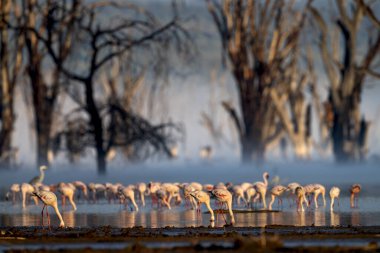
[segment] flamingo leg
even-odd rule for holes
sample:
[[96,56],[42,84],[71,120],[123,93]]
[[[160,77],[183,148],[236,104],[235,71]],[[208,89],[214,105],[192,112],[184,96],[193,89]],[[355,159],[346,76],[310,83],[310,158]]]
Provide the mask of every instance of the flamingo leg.
[[48,226],[50,231],[51,231],[50,220],[50,216],[48,212],[48,208],[46,208],[46,212],[48,220]]
[[224,215],[224,209],[222,209],[223,205],[223,203],[221,203],[221,209],[220,210],[223,218],[226,224],[227,224],[227,221]]
[[46,206],[44,203],[43,208],[41,213],[42,219],[42,227],[44,227],[44,220],[43,213]]

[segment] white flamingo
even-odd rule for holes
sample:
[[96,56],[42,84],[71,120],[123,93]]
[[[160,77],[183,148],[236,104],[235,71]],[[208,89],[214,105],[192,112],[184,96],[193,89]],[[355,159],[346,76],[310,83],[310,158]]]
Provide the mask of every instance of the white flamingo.
[[307,202],[305,191],[303,187],[302,186],[298,186],[295,190],[295,194],[297,197],[297,211],[304,211],[303,203],[305,202],[307,207],[308,205],[309,207],[308,200]]
[[6,193],[6,199],[8,200],[10,196],[11,194],[12,196],[12,203],[15,204],[16,198],[19,194],[21,191],[21,189],[20,184],[12,184],[9,190],[10,191]]
[[44,226],[43,217],[43,213],[46,206],[46,211],[48,219],[48,224],[50,230],[50,215],[49,217],[47,206],[49,206],[53,207],[60,221],[60,223],[59,227],[63,227],[66,225],[65,224],[61,215],[58,208],[57,198],[55,194],[53,192],[49,191],[37,191],[33,192],[33,195],[37,197],[41,200],[44,205],[41,213],[42,217],[42,226]]
[[245,192],[243,188],[239,185],[236,185],[232,187],[232,189],[233,195],[236,200],[236,203],[239,207],[242,199],[246,206],[248,205],[247,200],[245,198]]
[[269,175],[268,172],[264,172],[263,175],[263,182],[260,182],[260,181],[253,184],[253,186],[258,194],[255,200],[259,197],[261,197],[261,201],[262,199],[264,209],[268,208],[267,207],[266,202],[266,195],[268,184]]
[[334,187],[331,188],[329,193],[331,201],[330,202],[330,210],[333,211],[334,203],[334,201],[335,197],[338,201],[338,206],[339,204],[339,200],[340,190],[339,188],[334,186]]
[[74,201],[75,191],[76,187],[69,183],[68,184],[64,183],[59,183],[57,188],[59,193],[62,195],[62,205],[65,206],[66,201],[66,197],[68,198],[71,205],[74,211],[77,210],[77,207]]
[[[321,195],[322,195],[323,201],[323,203],[324,207],[326,205],[325,194],[325,188],[323,185],[319,184],[308,184],[303,187],[305,191],[305,195],[309,197],[313,194],[313,198],[316,210],[318,207],[318,196]],[[309,203],[310,205],[310,200]]]
[[223,204],[226,204],[229,212],[231,222],[232,226],[235,222],[234,213],[233,215],[232,206],[232,195],[228,190],[222,189],[216,189],[212,191],[211,190],[211,195],[219,202]]
[[[139,210],[137,203],[136,205],[134,191],[134,187],[128,186],[130,187],[120,187],[118,190],[118,192],[119,196],[120,196],[126,200],[128,198],[134,207],[136,211],[140,211]],[[125,201],[125,205],[127,206],[127,201]]]
[[182,202],[182,200],[180,194],[180,188],[178,185],[170,183],[163,183],[161,186],[161,188],[163,188],[167,194],[168,195],[167,198],[168,203],[171,203],[171,199],[174,198],[176,198],[175,204],[178,205]]
[[145,183],[141,182],[141,183],[136,184],[136,188],[139,194],[139,195],[141,202],[142,206],[145,207],[145,193],[147,190],[147,185]]
[[278,198],[279,205],[281,203],[282,206],[282,199],[280,197],[288,188],[284,186],[280,185],[277,185],[273,187],[272,188],[270,191],[271,196],[271,200],[269,204],[269,210],[272,210],[272,206],[274,202],[276,197]]
[[297,187],[301,186],[300,184],[296,182],[291,182],[293,183],[289,183],[287,186],[289,192],[290,190],[291,200],[289,206],[290,205],[291,207],[292,203],[291,201],[293,201],[294,204],[294,200],[297,200],[297,196],[295,195],[295,191]]
[[118,196],[118,191],[120,187],[123,187],[123,185],[119,183],[112,184],[110,183],[106,183],[105,185],[106,189],[108,202],[111,203],[111,202],[116,200]]
[[160,189],[160,185],[162,185],[158,182],[152,182],[148,183],[148,190],[151,196],[151,205],[153,208],[154,203],[157,203],[157,207],[158,205],[158,200],[156,192]]
[[249,188],[253,187],[253,184],[251,183],[245,182],[239,185],[243,188],[244,192],[246,192]]
[[107,195],[105,194],[107,193],[105,185],[98,183],[89,183],[88,186],[88,188],[92,194],[92,199],[95,204],[97,201],[97,192],[103,192],[106,199]]
[[204,203],[209,211],[211,216],[210,217],[210,221],[213,222],[215,220],[214,213],[210,205],[210,195],[203,191],[196,191],[198,192],[190,193],[197,201],[200,207],[201,202],[202,203]]
[[36,197],[33,194],[33,193],[35,190],[35,189],[32,185],[27,183],[23,183],[24,184],[21,184],[22,202],[22,207],[25,208],[26,204],[26,200],[28,196],[32,195],[33,197],[33,199],[36,205],[38,205],[38,201]]
[[78,200],[79,198],[81,193],[82,193],[85,199],[88,200],[88,188],[86,184],[84,182],[80,181],[75,181],[71,183],[76,187],[76,188],[78,191]]
[[29,184],[34,185],[38,183],[43,183],[44,177],[45,176],[44,171],[48,169],[48,167],[44,165],[43,165],[39,167],[40,173],[41,174],[35,177],[29,181]]
[[255,188],[253,187],[249,188],[246,191],[247,198],[246,199],[248,203],[248,206],[250,203],[251,207],[252,208],[253,208],[254,200],[255,202],[254,197],[257,193]]
[[157,199],[157,204],[159,205],[159,209],[164,203],[168,208],[169,210],[171,209],[171,205],[170,204],[167,200],[167,194],[165,190],[164,189],[160,189],[155,192]]
[[[181,189],[183,190],[183,193],[185,200],[189,201],[191,206],[191,209],[197,209],[197,204],[196,200],[192,197],[190,193],[195,193],[193,192],[200,191],[198,189],[194,188],[192,184],[183,184]],[[184,203],[187,204],[188,202]]]

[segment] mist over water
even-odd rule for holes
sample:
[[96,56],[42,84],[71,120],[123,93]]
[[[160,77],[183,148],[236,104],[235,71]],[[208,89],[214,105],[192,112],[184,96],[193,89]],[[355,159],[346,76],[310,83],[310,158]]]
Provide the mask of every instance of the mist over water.
[[[338,165],[330,161],[312,162],[283,162],[279,161],[265,162],[261,166],[253,165],[242,165],[240,161],[224,160],[211,160],[209,161],[174,161],[140,164],[126,164],[110,165],[105,175],[99,175],[96,170],[96,166],[90,166],[86,165],[78,166],[54,166],[48,169],[45,173],[45,177],[44,184],[53,184],[61,182],[68,182],[80,180],[86,183],[93,182],[105,183],[108,182],[112,183],[133,184],[139,182],[148,182],[152,181],[167,182],[191,182],[208,183],[215,184],[219,182],[231,182],[235,184],[246,182],[252,183],[258,181],[262,181],[262,173],[267,170],[270,175],[269,181],[276,177],[279,177],[279,183],[284,185],[293,182],[297,182],[301,184],[318,183],[325,185],[328,192],[330,186],[347,187],[351,184],[356,183],[362,184],[362,194],[370,196],[377,195],[380,191],[377,186],[380,182],[380,171],[376,162],[371,162],[352,164]],[[27,182],[40,173],[36,168],[26,166],[13,170],[0,170],[0,189],[3,191],[8,188],[11,184]]]

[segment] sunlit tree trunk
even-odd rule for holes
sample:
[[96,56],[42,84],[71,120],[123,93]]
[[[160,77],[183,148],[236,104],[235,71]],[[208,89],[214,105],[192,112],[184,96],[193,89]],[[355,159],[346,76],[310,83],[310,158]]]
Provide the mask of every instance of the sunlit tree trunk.
[[[283,136],[283,130],[278,119],[270,94],[271,89],[276,89],[283,73],[287,66],[287,60],[293,50],[305,18],[300,18],[300,11],[295,10],[289,2],[280,0],[263,2],[252,0],[226,0],[220,1],[206,0],[208,8],[220,35],[224,58],[228,59],[228,65],[231,69],[239,96],[239,106],[240,110],[236,110],[232,105],[223,104],[235,125],[240,137],[242,162],[263,160],[267,149],[280,141]],[[240,117],[238,111],[242,112]]]
[[[327,102],[332,112],[333,117],[330,133],[330,137],[333,143],[333,150],[336,161],[341,162],[363,159],[368,149],[366,146],[369,128],[369,123],[360,109],[362,91],[364,83],[366,77],[371,76],[379,79],[380,73],[375,73],[373,63],[380,51],[380,22],[373,9],[366,2],[358,0],[350,1],[335,0],[338,11],[338,15],[335,26],[330,26],[326,20],[317,9],[310,7],[315,22],[319,26],[321,33],[319,44],[322,59],[329,82],[329,98]],[[373,29],[368,29],[369,32],[365,36],[361,30],[365,18]],[[363,39],[359,41],[358,36]]]
[[[14,112],[14,96],[15,87],[22,61],[22,38],[19,36],[14,36],[14,33],[10,34],[11,30],[6,26],[10,21],[12,12],[18,7],[17,4],[9,0],[0,0],[0,14],[2,18],[0,21],[0,82],[1,86],[0,95],[0,120],[1,124],[0,131],[0,164],[6,167],[10,165],[14,161],[15,157],[14,151],[12,148],[12,135],[14,128],[15,117]],[[14,19],[19,18],[15,13],[12,18]]]

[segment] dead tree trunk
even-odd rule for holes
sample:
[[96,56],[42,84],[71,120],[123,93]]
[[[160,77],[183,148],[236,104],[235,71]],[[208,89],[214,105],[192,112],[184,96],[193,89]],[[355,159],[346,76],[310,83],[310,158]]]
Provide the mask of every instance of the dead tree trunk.
[[[29,82],[30,89],[25,89],[27,95],[32,97],[33,114],[36,134],[36,156],[37,165],[49,164],[48,155],[51,146],[51,131],[53,123],[56,104],[60,89],[62,80],[61,66],[67,58],[71,48],[72,32],[73,24],[76,17],[76,13],[79,2],[73,1],[69,3],[60,1],[46,1],[27,0],[21,1],[22,5],[21,19],[17,22],[8,24],[8,26],[18,32],[25,42],[26,71]],[[51,64],[51,57],[48,53],[45,46],[48,43],[56,52],[54,61],[59,62],[57,65]]]
[[[47,40],[43,40],[49,54],[52,58],[54,62],[65,75],[74,82],[83,86],[85,93],[85,101],[83,107],[89,117],[90,129],[93,142],[91,143],[96,150],[98,171],[101,175],[106,172],[106,160],[107,152],[113,147],[105,141],[106,132],[104,120],[101,115],[101,105],[95,98],[95,87],[100,84],[97,79],[105,67],[110,65],[113,60],[124,55],[135,47],[144,46],[148,48],[154,44],[165,44],[172,39],[181,39],[179,34],[183,29],[177,29],[178,26],[176,17],[165,25],[161,25],[154,19],[152,15],[141,9],[136,6],[130,5],[122,6],[115,2],[110,1],[109,3],[83,3],[81,6],[81,12],[77,16],[82,18],[78,19],[76,24],[78,29],[76,32],[81,34],[76,42],[78,47],[83,47],[84,57],[81,71],[70,66],[66,66],[60,61],[57,54],[51,44]],[[103,10],[104,12],[105,6],[118,9],[131,7],[131,9],[137,12],[136,14],[148,16],[147,21],[125,19],[125,17],[116,16],[110,23],[105,22],[99,25],[99,20],[103,20],[104,16],[98,17]],[[132,34],[136,37],[129,36]]]
[[[283,130],[279,123],[270,93],[270,89],[276,89],[278,77],[286,67],[286,63],[290,53],[293,49],[299,33],[301,23],[289,17],[299,16],[301,14],[285,1],[265,1],[264,5],[261,1],[249,0],[226,0],[220,1],[206,0],[210,14],[211,14],[219,32],[223,49],[223,56],[228,58],[232,73],[234,77],[239,96],[241,117],[238,116],[237,110],[230,105],[226,108],[235,124],[240,136],[242,158],[243,162],[255,160],[259,161],[263,159],[267,148],[280,141],[283,135]],[[290,23],[290,28],[285,27]]]
[[83,83],[85,84],[86,104],[86,109],[90,118],[90,122],[93,129],[93,134],[94,136],[97,159],[98,172],[103,175],[106,171],[106,151],[104,147],[104,143],[103,136],[104,135],[103,128],[103,121],[100,115],[99,110],[96,105],[94,97],[93,85],[94,83],[91,76]]
[[0,0],[0,18],[1,16],[0,25],[0,81],[1,85],[0,96],[1,101],[0,108],[0,120],[1,124],[0,131],[0,164],[4,166],[10,166],[14,159],[14,151],[12,148],[12,136],[15,118],[14,111],[14,91],[22,60],[22,42],[21,38],[12,32],[8,27],[7,23],[9,23],[11,18],[15,19],[19,18],[14,12],[18,5],[9,0]]
[[[331,139],[333,143],[333,150],[336,161],[341,162],[346,162],[361,159],[364,153],[366,140],[364,140],[368,134],[369,123],[365,120],[365,116],[360,111],[361,96],[365,77],[369,75],[376,77],[380,77],[380,73],[375,73],[372,69],[372,64],[380,51],[380,23],[370,6],[363,1],[358,0],[352,1],[343,1],[337,0],[338,18],[335,25],[338,29],[340,36],[328,36],[332,33],[329,29],[328,23],[320,14],[318,10],[312,7],[310,9],[314,19],[321,31],[321,35],[319,45],[323,62],[328,78],[330,85],[328,102],[333,112],[333,120],[330,132]],[[365,38],[362,34],[361,27],[364,18],[368,19],[370,24],[374,27],[368,35],[368,43],[364,43],[363,40],[358,40],[358,36]],[[334,45],[342,45],[338,42],[343,40],[343,50],[336,48],[330,48]],[[367,51],[359,57],[358,49],[364,47]],[[346,5],[350,3],[350,10]]]

